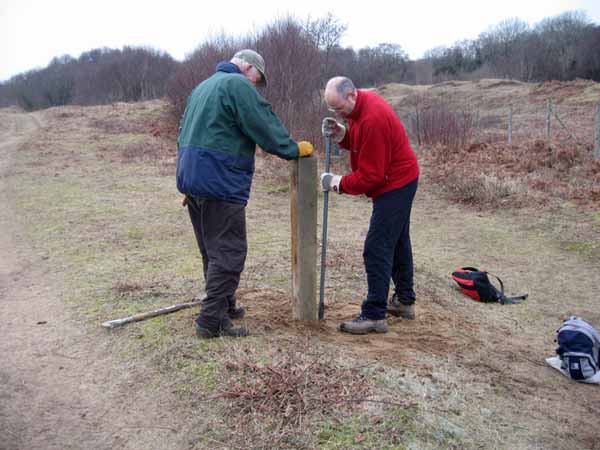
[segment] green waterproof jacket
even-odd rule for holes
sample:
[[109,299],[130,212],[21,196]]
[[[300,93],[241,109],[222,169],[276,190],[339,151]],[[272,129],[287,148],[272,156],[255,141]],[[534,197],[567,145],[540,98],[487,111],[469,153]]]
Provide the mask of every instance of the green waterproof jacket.
[[299,158],[298,146],[274,112],[271,106],[258,92],[254,86],[233,63],[220,63],[215,74],[198,85],[191,93],[182,120],[178,138],[177,187],[182,194],[236,203],[246,204],[249,197],[254,169],[254,160],[256,144],[267,152],[289,160]]

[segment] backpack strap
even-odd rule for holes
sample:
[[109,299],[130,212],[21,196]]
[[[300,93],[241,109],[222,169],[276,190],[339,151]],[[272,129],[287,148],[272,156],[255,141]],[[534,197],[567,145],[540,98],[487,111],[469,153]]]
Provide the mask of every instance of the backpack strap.
[[502,280],[496,275],[490,272],[486,272],[486,273],[495,277],[498,281],[500,285],[500,293],[503,298],[504,295],[504,286]]
[[494,276],[498,281],[500,285],[499,300],[500,304],[518,304],[527,299],[529,294],[526,293],[522,295],[507,297],[504,293],[504,286],[502,281],[497,275],[487,272],[490,275]]
[[520,296],[507,297],[502,294],[500,301],[501,304],[518,304],[527,299],[529,294],[525,293],[527,294],[519,295]]

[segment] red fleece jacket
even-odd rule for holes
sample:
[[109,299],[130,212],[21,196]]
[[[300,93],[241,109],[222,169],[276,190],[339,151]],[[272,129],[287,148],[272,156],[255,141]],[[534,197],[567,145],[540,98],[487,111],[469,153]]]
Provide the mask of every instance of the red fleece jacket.
[[350,151],[351,173],[342,177],[340,187],[343,192],[354,195],[366,194],[374,200],[383,193],[403,187],[416,179],[420,172],[418,163],[400,119],[384,99],[374,92],[364,91],[358,91],[357,101],[351,114],[347,117],[348,123],[348,129],[344,138],[340,143],[340,147]]

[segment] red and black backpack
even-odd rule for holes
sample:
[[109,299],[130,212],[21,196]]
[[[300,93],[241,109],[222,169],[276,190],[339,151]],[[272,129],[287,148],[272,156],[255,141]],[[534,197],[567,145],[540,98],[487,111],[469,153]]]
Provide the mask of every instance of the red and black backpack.
[[[510,297],[504,296],[504,286],[502,280],[494,274],[471,267],[463,267],[456,270],[452,273],[452,277],[458,284],[462,292],[475,300],[483,302],[498,302],[502,304],[515,304],[520,303],[528,297],[528,294]],[[499,291],[490,281],[488,274],[496,278],[501,286]]]

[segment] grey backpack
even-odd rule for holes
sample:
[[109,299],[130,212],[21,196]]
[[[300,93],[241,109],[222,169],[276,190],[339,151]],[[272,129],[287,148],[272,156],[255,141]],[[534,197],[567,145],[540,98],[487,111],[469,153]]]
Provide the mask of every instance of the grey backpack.
[[590,324],[584,320],[576,316],[572,316],[559,328],[556,340],[559,346],[556,351],[560,357],[562,370],[569,374],[572,379],[577,380],[582,380],[587,379],[595,375],[600,369],[600,335],[596,329]]

